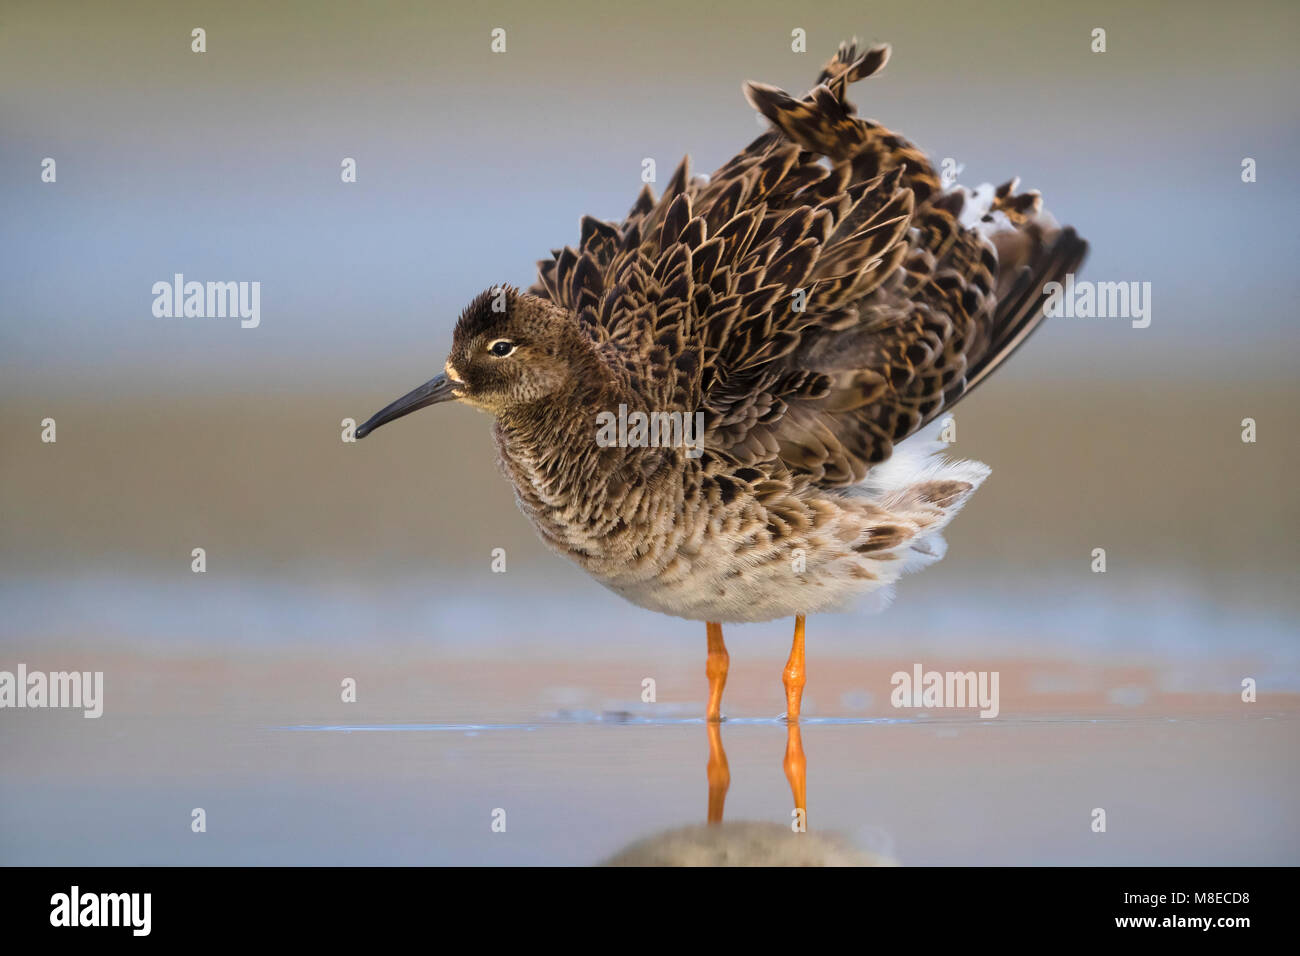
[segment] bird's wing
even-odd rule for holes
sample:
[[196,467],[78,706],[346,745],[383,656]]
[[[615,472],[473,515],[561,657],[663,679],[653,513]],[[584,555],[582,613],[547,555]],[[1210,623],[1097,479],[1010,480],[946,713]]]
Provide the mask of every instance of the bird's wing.
[[[710,250],[700,250],[708,227],[703,217],[691,217],[691,197],[700,194],[704,179],[689,177],[689,158],[683,158],[658,201],[646,183],[623,221],[617,223],[586,216],[581,218],[579,246],[553,250],[551,258],[538,261],[538,280],[528,291],[568,307],[610,361],[655,410],[695,410],[701,405],[703,369],[696,341],[708,321],[718,313],[718,297],[695,277],[712,268],[706,264]],[[711,251],[722,251],[717,242]]]
[[1042,285],[1078,268],[1088,247],[1075,233],[1040,213],[1038,193],[1016,194],[1014,180],[980,198],[960,188],[946,190],[924,154],[896,134],[858,115],[845,96],[848,84],[878,71],[889,58],[887,46],[859,52],[848,42],[825,67],[814,90],[800,100],[766,84],[747,84],[747,97],[773,126],[709,178],[691,178],[685,160],[657,202],[647,186],[621,225],[584,218],[579,248],[565,248],[541,263],[536,292],[570,307],[654,408],[705,411],[705,451],[740,467],[779,464],[826,487],[853,484],[891,454],[893,446],[962,398],[1017,348],[1042,319]]

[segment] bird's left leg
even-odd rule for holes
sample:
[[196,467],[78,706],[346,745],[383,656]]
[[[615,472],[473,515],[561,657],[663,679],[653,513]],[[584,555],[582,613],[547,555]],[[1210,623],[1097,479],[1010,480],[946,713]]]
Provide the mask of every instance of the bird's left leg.
[[802,694],[805,683],[805,616],[801,614],[796,616],[795,628],[791,652],[783,674],[783,681],[787,698],[787,706],[786,719],[792,722],[799,720]]
[[706,718],[710,722],[721,721],[721,701],[729,667],[729,656],[724,643],[720,622],[706,622],[707,644],[706,674],[709,684],[709,695]]
[[706,622],[707,642],[706,674],[709,684],[709,695],[706,717],[710,750],[707,768],[707,777],[709,786],[708,823],[713,824],[722,822],[724,802],[730,781],[729,769],[720,734],[721,700],[729,667],[729,656],[724,643],[720,622]]

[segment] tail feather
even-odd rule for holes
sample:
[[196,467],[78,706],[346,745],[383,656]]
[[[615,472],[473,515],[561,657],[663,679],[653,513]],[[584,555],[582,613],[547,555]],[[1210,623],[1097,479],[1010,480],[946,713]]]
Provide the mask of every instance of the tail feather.
[[[1078,269],[1086,256],[1089,245],[1069,226],[1046,234],[1035,222],[1028,228],[1012,234],[1002,233],[992,237],[996,247],[1000,235],[1012,235],[1029,241],[1029,249],[1020,262],[1003,260],[1000,275],[1010,275],[1010,288],[999,297],[990,329],[989,344],[969,370],[956,395],[945,396],[945,407],[968,394],[1014,353],[1045,318],[1043,290],[1047,283],[1062,280],[1065,275]],[[1000,258],[1009,255],[1011,250],[1002,245],[999,249]]]
[[939,438],[943,422],[930,423],[898,445],[890,459],[872,469],[865,481],[853,487],[850,494],[864,496],[893,515],[892,526],[906,529],[898,545],[878,556],[884,558],[875,570],[882,585],[856,605],[862,610],[881,610],[891,602],[897,582],[904,575],[918,571],[940,560],[948,550],[943,531],[992,471],[986,464],[971,460],[952,460],[946,457],[947,443]]

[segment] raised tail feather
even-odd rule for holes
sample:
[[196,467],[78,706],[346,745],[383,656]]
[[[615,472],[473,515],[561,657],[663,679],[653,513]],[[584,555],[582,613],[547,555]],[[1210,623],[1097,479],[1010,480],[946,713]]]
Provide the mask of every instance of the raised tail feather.
[[[846,95],[849,84],[880,72],[889,60],[891,48],[884,44],[859,53],[856,39],[843,43],[819,74],[814,89],[800,100],[767,84],[749,83],[745,87],[747,99],[787,137],[805,149],[827,156],[833,162],[851,162],[856,172],[889,173],[914,196],[915,216],[909,199],[908,217],[928,238],[906,269],[916,267],[921,283],[933,279],[959,239],[959,219],[970,195],[961,187],[946,191],[925,154],[901,137],[870,120],[859,117]],[[1043,287],[1080,267],[1089,248],[1071,227],[1058,228],[1050,216],[1041,215],[1042,201],[1038,191],[1016,192],[1019,180],[1015,178],[992,190],[985,207],[978,209],[980,229],[996,251],[996,305],[983,327],[976,331],[966,350],[971,361],[962,377],[945,389],[942,400],[916,423],[921,428],[969,393],[1015,352],[1044,319]]]
[[[1086,256],[1089,245],[1069,226],[1050,232],[1033,222],[1029,228],[1014,234],[1026,240],[1018,244],[1028,248],[1015,248],[1008,240],[1000,250],[1000,278],[1010,279],[1005,293],[1000,294],[990,328],[990,343],[967,373],[960,394],[945,401],[948,408],[959,397],[968,394],[1016,351],[1045,318],[1043,289],[1047,283],[1063,281],[1065,275],[1079,269]],[[999,235],[995,234],[992,238],[997,246]]]
[[851,487],[889,459],[896,446],[960,401],[1017,349],[1042,321],[1043,286],[1079,268],[1088,247],[1071,228],[1061,227],[1044,211],[1038,192],[1017,193],[1015,180],[973,191],[945,186],[923,151],[875,121],[861,117],[846,95],[850,84],[881,71],[890,56],[885,45],[864,51],[850,41],[822,68],[813,90],[800,99],[767,84],[748,83],[745,95],[773,125],[708,177],[693,177],[684,159],[657,200],[646,186],[622,223],[583,218],[579,247],[558,249],[541,264],[535,292],[573,310],[593,338],[609,349],[649,401],[665,407],[704,410],[709,452],[739,470],[778,466],[825,487]]

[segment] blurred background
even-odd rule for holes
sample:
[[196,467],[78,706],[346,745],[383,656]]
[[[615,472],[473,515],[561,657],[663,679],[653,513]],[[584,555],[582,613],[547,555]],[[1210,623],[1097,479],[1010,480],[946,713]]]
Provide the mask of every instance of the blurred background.
[[[859,110],[958,165],[966,185],[1018,176],[1093,245],[1083,279],[1151,283],[1150,328],[1121,319],[1052,319],[986,388],[958,407],[954,454],[990,463],[994,474],[951,528],[946,560],[904,583],[886,612],[825,615],[809,622],[809,715],[867,722],[809,728],[810,800],[825,821],[906,862],[1297,862],[1297,621],[1296,375],[1297,9],[1293,3],[906,4],[670,3],[647,4],[33,3],[9,0],[0,22],[0,668],[105,670],[106,715],[0,711],[0,862],[591,862],[638,835],[703,816],[703,628],[625,605],[540,545],[496,470],[486,416],[457,406],[421,413],[357,445],[340,442],[341,419],[361,419],[441,369],[456,315],[474,294],[501,281],[528,286],[538,257],[577,238],[580,214],[620,219],[638,192],[643,158],[655,158],[661,187],[682,155],[710,173],[761,130],[740,89],[749,78],[803,92],[842,38],[894,45],[886,73],[854,87]],[[1003,715],[997,722],[905,715],[889,707],[889,673],[916,663],[1003,672]],[[779,713],[789,621],[730,628],[729,714],[767,719]],[[727,729],[734,782],[729,814],[785,820],[784,732],[761,722]],[[152,285],[178,272],[195,281],[260,281],[261,326],[243,330],[237,318],[154,318]],[[1093,806],[1128,807],[1125,825],[1099,839],[1086,826]],[[510,838],[488,832],[489,810],[519,807]],[[190,834],[191,807],[219,806],[209,835]],[[357,704],[339,701],[342,678],[358,680]],[[1245,677],[1258,681],[1259,703],[1240,703]],[[356,159],[357,183],[340,182],[343,158]],[[658,702],[640,701],[645,676],[656,678]],[[57,443],[41,442],[43,418],[57,420]],[[1257,421],[1258,442],[1242,443],[1242,419]],[[806,30],[808,53],[791,52],[793,29]],[[506,29],[506,53],[489,51],[495,27]],[[506,549],[507,573],[491,571],[493,548]],[[1106,549],[1107,573],[1091,571],[1093,548]],[[56,159],[57,182],[41,182],[43,158]],[[206,30],[206,53],[191,52],[193,28]]]

